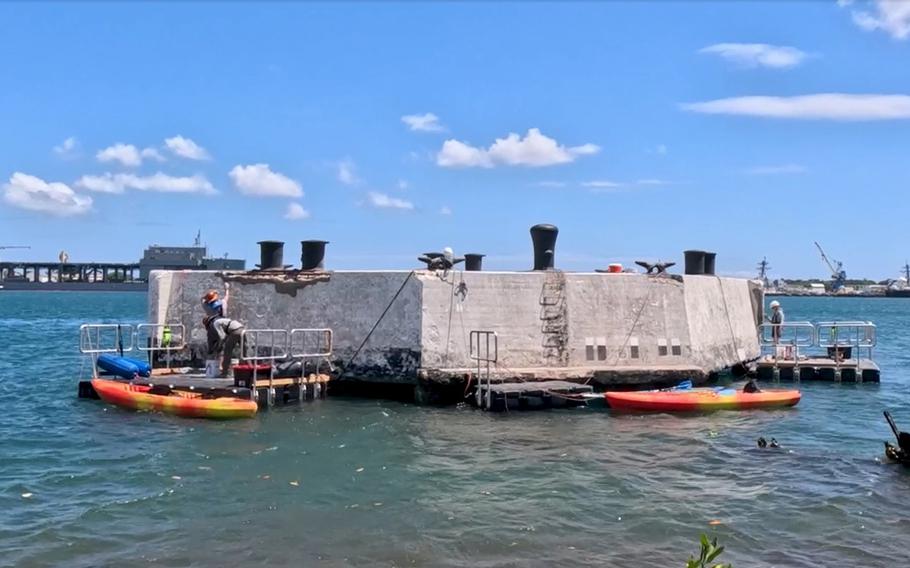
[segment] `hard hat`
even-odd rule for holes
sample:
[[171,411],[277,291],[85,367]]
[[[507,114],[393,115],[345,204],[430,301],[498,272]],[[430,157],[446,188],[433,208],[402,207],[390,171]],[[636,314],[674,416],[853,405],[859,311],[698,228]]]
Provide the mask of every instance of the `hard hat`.
[[771,302],[770,305],[771,308],[775,308],[780,307],[780,303],[777,301],[775,300]]
[[209,289],[204,295],[202,299],[206,302],[211,302],[218,299],[219,295],[217,291],[213,289]]

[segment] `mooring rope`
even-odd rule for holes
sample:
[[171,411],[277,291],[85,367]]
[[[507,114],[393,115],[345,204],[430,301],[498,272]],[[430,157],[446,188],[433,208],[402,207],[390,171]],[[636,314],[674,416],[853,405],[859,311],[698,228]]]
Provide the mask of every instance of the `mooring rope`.
[[410,279],[415,274],[415,270],[411,270],[393,297],[362,342],[354,353],[344,365],[339,377],[340,378],[346,373],[351,363],[356,357],[370,338],[378,326],[390,309],[403,290]]

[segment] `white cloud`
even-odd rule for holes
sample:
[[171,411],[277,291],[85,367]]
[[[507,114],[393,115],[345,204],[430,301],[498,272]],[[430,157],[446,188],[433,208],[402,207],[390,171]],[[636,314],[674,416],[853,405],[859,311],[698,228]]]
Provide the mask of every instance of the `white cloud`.
[[129,189],[144,191],[171,193],[189,193],[212,194],[218,193],[211,183],[203,176],[198,174],[193,176],[177,177],[158,172],[152,175],[144,176],[139,176],[132,174],[114,174],[108,173],[98,176],[84,175],[74,184],[78,187],[96,192],[120,194]]
[[402,122],[406,124],[411,131],[436,132],[441,132],[446,129],[439,121],[439,117],[430,112],[420,115],[406,115],[401,117]]
[[400,190],[404,190],[408,189],[409,185],[407,181],[403,179],[399,179],[397,183],[397,185]]
[[91,197],[78,194],[65,184],[57,182],[49,183],[38,177],[15,171],[3,188],[5,201],[14,207],[51,214],[60,217],[84,214],[91,210],[93,201]]
[[657,178],[641,178],[628,182],[619,182],[607,180],[595,180],[583,182],[580,185],[595,193],[611,193],[617,191],[622,191],[633,190],[637,187],[648,186],[656,186],[671,185],[673,182]]
[[538,187],[553,188],[562,188],[566,186],[566,182],[556,181],[541,181],[536,184]]
[[306,219],[310,217],[310,214],[301,204],[294,202],[289,203],[285,213],[284,218],[291,220],[301,220]]
[[376,208],[390,208],[406,210],[413,210],[414,206],[412,202],[401,199],[392,197],[385,194],[371,191],[368,194],[369,203]]
[[53,147],[53,151],[58,155],[65,157],[71,154],[75,149],[77,145],[77,141],[75,137],[68,137],[59,145]]
[[536,128],[531,128],[524,137],[512,132],[507,137],[497,139],[488,149],[478,148],[454,139],[446,140],[437,156],[437,164],[444,167],[492,167],[499,164],[515,166],[519,165],[533,167],[548,166],[572,162],[580,156],[598,153],[601,148],[591,143],[573,147],[566,147],[557,143],[557,141],[544,135]]
[[166,158],[156,149],[151,147],[149,147],[142,150],[140,154],[142,159],[152,159],[159,162],[165,162]]
[[789,97],[763,96],[749,96],[728,98],[680,105],[685,110],[709,114],[720,114],[795,119],[855,121],[910,119],[910,95],[858,94],[826,93]]
[[130,144],[117,143],[101,150],[96,154],[96,158],[102,163],[113,162],[119,162],[122,166],[135,167],[141,165],[142,159],[140,152],[136,147]]
[[623,187],[627,184],[605,180],[591,180],[593,181],[582,182],[581,185],[582,187],[602,189],[606,189]]
[[447,216],[452,214],[452,211],[450,207],[446,206],[442,206],[440,209],[439,214]]
[[744,172],[750,175],[765,175],[788,174],[798,174],[805,173],[809,170],[804,166],[796,164],[785,164],[781,165],[758,166],[746,169]]
[[700,49],[699,53],[713,54],[733,63],[747,67],[788,68],[797,66],[807,58],[808,54],[796,48],[788,46],[780,46],[758,43],[719,43]]
[[[910,2],[903,0],[874,0],[874,11],[862,10],[853,10],[852,15],[853,22],[866,31],[883,30],[897,40],[904,40],[910,37]],[[838,2],[842,6],[849,5]]]
[[271,171],[269,165],[261,163],[246,166],[236,165],[228,174],[240,192],[247,195],[289,197],[299,198],[303,196],[303,191],[299,183],[292,179],[279,173]]
[[165,139],[165,145],[172,153],[180,157],[192,160],[207,160],[211,159],[210,154],[202,147],[197,144],[192,140],[179,135]]
[[337,167],[338,171],[337,176],[339,181],[347,185],[356,185],[361,182],[360,178],[356,175],[356,166],[353,161],[349,159],[346,159],[337,163]]
[[437,165],[444,167],[483,167],[488,168],[493,167],[493,163],[486,150],[477,148],[456,140],[451,139],[445,141],[436,159]]

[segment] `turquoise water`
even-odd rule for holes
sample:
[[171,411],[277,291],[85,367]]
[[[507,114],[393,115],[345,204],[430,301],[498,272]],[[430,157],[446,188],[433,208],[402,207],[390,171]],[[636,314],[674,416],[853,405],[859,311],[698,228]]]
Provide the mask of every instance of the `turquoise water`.
[[[429,408],[394,402],[337,398],[262,414],[254,420],[228,423],[183,420],[155,414],[133,413],[76,398],[78,324],[89,321],[142,321],[145,313],[145,294],[1,292],[0,305],[0,394],[5,402],[0,425],[0,566],[211,566],[249,564],[335,566],[682,566],[704,530],[728,546],[724,557],[738,566],[897,566],[905,563],[910,545],[909,470],[881,463],[882,441],[892,437],[880,411],[890,407],[899,423],[910,431],[909,299],[782,298],[788,319],[870,319],[878,323],[883,385],[803,384],[804,400],[793,410],[713,413],[699,416],[623,415],[587,410],[492,415],[466,408]],[[782,451],[758,450],[757,436],[775,437],[785,446]]]

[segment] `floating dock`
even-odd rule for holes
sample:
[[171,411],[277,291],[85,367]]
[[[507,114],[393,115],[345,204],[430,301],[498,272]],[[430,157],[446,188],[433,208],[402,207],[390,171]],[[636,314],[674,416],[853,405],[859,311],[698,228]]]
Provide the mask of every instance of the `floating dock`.
[[332,332],[326,329],[261,330],[253,329],[243,330],[239,347],[240,358],[233,367],[233,378],[207,377],[203,371],[173,366],[174,356],[187,350],[185,327],[176,322],[164,324],[83,324],[80,329],[80,352],[91,359],[91,377],[79,380],[78,398],[99,399],[90,378],[104,376],[96,362],[101,353],[139,356],[147,359],[153,368],[150,376],[125,379],[130,383],[168,390],[200,393],[205,398],[232,397],[256,401],[260,408],[326,398],[331,377],[321,370],[329,366],[332,352]]
[[846,321],[842,322],[796,322],[781,324],[763,324],[760,328],[760,337],[763,354],[754,364],[755,374],[760,380],[775,381],[816,381],[870,383],[880,383],[880,369],[873,359],[873,350],[876,345],[876,325],[866,321]]
[[564,381],[535,381],[531,382],[496,383],[476,387],[474,397],[475,405],[486,410],[495,411],[528,410],[535,410],[578,407],[587,405],[587,400],[582,396],[593,392],[593,387],[586,385]]

